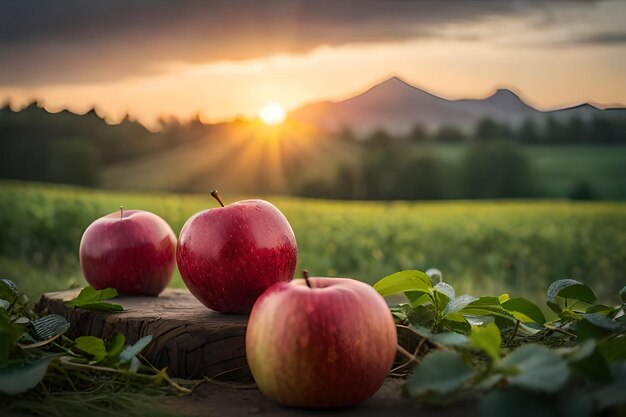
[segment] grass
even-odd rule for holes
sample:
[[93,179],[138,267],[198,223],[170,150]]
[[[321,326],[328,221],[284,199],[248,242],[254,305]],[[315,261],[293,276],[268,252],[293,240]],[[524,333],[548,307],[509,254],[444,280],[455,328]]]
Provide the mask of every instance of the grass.
[[531,147],[527,151],[537,174],[537,180],[541,182],[545,195],[567,197],[576,184],[584,182],[590,185],[599,198],[626,200],[626,146],[602,146],[578,145],[576,146],[559,146]]
[[[626,200],[626,145],[583,145],[524,146],[523,149],[531,165],[533,174],[533,180],[536,189],[535,193],[538,197],[567,198],[571,195],[573,189],[580,183],[587,183],[593,190],[596,198],[608,200]],[[414,146],[414,152],[424,152],[436,156],[450,166],[457,166],[467,148],[465,144],[430,144]]]
[[[402,269],[437,267],[443,271],[444,278],[459,291],[479,295],[506,292],[542,300],[547,284],[559,278],[575,278],[591,284],[605,302],[616,303],[612,298],[623,285],[623,272],[626,268],[626,203],[593,203],[510,201],[411,203],[335,202],[279,197],[265,197],[283,211],[294,229],[299,247],[299,268],[308,268],[312,275],[354,277],[371,283],[386,275]],[[94,219],[116,210],[122,204],[128,209],[145,209],[162,216],[178,234],[187,218],[196,212],[217,205],[210,196],[154,193],[106,192],[71,187],[0,181],[0,277],[10,278],[29,294],[35,296],[44,291],[64,289],[73,284],[83,284],[78,261],[78,245],[83,231]],[[180,277],[176,274],[171,286],[183,286]],[[226,201],[235,201],[233,196],[223,195]]]

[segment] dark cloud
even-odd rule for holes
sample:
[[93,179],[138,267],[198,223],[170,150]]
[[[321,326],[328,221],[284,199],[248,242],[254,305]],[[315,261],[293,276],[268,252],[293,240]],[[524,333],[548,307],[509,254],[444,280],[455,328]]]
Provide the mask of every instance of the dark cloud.
[[339,45],[349,43],[394,41],[428,36],[446,23],[474,21],[488,17],[521,15],[536,7],[539,2],[497,0],[489,1],[472,1],[362,0],[346,1],[316,0],[214,1],[116,0],[18,1],[0,0],[0,85],[32,85],[42,83],[69,83],[103,81],[134,75],[160,72],[164,62],[206,63],[221,60],[251,59],[278,53],[303,53],[321,45]]
[[583,37],[579,37],[572,42],[576,44],[599,46],[606,45],[611,45],[626,44],[626,32],[618,33],[610,32],[603,33],[593,34]]

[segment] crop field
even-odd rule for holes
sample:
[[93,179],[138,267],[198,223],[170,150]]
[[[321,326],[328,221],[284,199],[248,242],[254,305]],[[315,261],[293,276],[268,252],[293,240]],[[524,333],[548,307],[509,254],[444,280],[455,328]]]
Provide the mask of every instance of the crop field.
[[[616,303],[611,297],[625,284],[626,258],[626,203],[587,203],[519,201],[408,203],[337,202],[266,196],[265,198],[282,210],[294,229],[299,247],[299,268],[307,268],[312,275],[354,277],[371,283],[398,270],[415,268],[423,270],[433,267],[442,270],[444,279],[454,285],[457,291],[478,294],[507,292],[540,300],[549,282],[562,278],[574,278],[593,285],[602,301]],[[187,218],[196,212],[217,205],[211,196],[149,193],[105,192],[78,188],[14,182],[0,182],[0,277],[12,279],[33,297],[44,291],[57,290],[83,283],[78,262],[78,246],[83,231],[94,219],[117,210],[121,204],[128,209],[145,209],[162,216],[178,234]],[[241,199],[221,190],[226,203]],[[170,285],[183,286],[177,274]]]
[[[533,174],[533,180],[537,197],[548,197],[567,198],[576,184],[587,183],[593,190],[596,198],[608,200],[626,200],[626,145],[606,145],[602,146],[585,144],[577,145],[557,146],[539,145],[522,147],[523,151],[530,164]],[[453,167],[461,160],[467,148],[465,144],[428,144],[414,146],[413,151],[419,153],[425,153],[436,157]]]

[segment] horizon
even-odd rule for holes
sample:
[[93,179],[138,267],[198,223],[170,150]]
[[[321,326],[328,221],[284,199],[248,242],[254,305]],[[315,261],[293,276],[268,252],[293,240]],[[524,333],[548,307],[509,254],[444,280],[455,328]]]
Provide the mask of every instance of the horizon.
[[[166,114],[160,115],[156,122],[146,124],[139,118],[130,113],[125,114],[121,119],[112,120],[109,114],[99,109],[96,104],[83,111],[76,111],[68,107],[52,109],[47,108],[44,100],[34,99],[18,106],[7,99],[0,105],[0,109],[7,108],[14,112],[19,112],[33,105],[51,114],[57,114],[66,111],[72,114],[80,116],[93,112],[107,124],[112,126],[120,124],[127,120],[140,124],[145,128],[154,132],[161,131],[163,127],[162,121],[173,121],[182,125],[196,121],[206,125],[214,125],[232,123],[238,121],[257,121],[261,117],[257,114],[251,115],[239,114],[219,120],[203,120],[199,113],[192,114],[187,117],[180,117],[173,114]],[[507,86],[497,86],[484,96],[476,97],[468,97],[446,98],[412,84],[396,75],[392,75],[372,85],[363,87],[352,95],[336,100],[322,100],[306,102],[296,108],[287,110],[287,118],[292,113],[308,106],[320,103],[328,103],[335,104],[357,98],[386,83],[397,80],[408,87],[447,101],[476,100],[486,100],[501,91],[506,91],[516,96],[523,103],[530,108],[546,113],[589,105],[597,109],[608,110],[626,108],[624,103],[602,103],[584,102],[567,104],[558,107],[542,109],[534,106],[527,101],[519,91]]]
[[544,111],[588,103],[601,108],[626,105],[626,36],[622,23],[626,15],[626,3],[610,0],[540,4],[524,2],[453,2],[434,5],[426,1],[390,4],[374,0],[352,3],[271,1],[263,6],[242,2],[188,2],[182,9],[171,3],[153,4],[141,0],[116,6],[68,1],[66,7],[55,8],[43,2],[0,3],[0,23],[6,28],[0,41],[0,102],[8,103],[16,110],[36,100],[52,113],[65,109],[81,115],[94,107],[110,123],[117,123],[127,115],[153,129],[161,116],[190,121],[197,114],[205,124],[255,117],[263,106],[274,101],[287,111],[321,101],[341,101],[359,94],[393,76],[428,93],[449,100],[486,98],[502,87],[514,92],[529,106]]

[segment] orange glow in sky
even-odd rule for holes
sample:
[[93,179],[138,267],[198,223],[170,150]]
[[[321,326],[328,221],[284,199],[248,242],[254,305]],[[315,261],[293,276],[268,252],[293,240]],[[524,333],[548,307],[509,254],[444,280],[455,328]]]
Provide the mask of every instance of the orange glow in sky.
[[262,122],[269,126],[275,126],[281,124],[285,120],[286,114],[285,110],[283,109],[281,105],[275,102],[269,102],[262,107],[259,111],[259,117]]
[[532,16],[525,20],[514,17],[485,18],[475,22],[459,20],[437,26],[438,32],[401,40],[388,39],[317,46],[304,51],[274,52],[252,58],[195,61],[178,59],[156,63],[150,71],[138,72],[110,79],[48,82],[0,84],[0,101],[9,100],[16,109],[38,98],[50,112],[68,108],[76,112],[85,112],[93,106],[111,122],[120,121],[127,113],[152,128],[158,125],[159,117],[172,116],[187,120],[198,114],[205,123],[227,120],[240,116],[256,117],[263,106],[262,119],[268,124],[280,123],[284,117],[278,107],[263,107],[273,100],[281,104],[280,110],[289,111],[309,102],[349,98],[394,75],[417,87],[448,99],[487,97],[498,87],[506,87],[516,92],[529,104],[544,110],[590,102],[603,106],[626,105],[626,41],[608,32],[607,42],[577,41],[579,37],[597,29],[622,27],[626,11],[626,2],[609,2],[585,9],[576,5],[560,18],[559,24],[548,24]]

